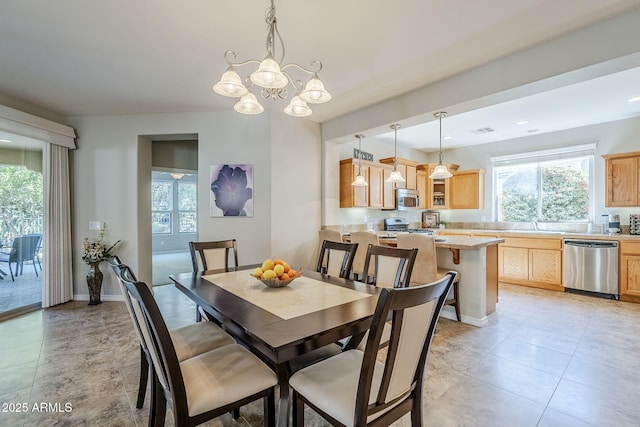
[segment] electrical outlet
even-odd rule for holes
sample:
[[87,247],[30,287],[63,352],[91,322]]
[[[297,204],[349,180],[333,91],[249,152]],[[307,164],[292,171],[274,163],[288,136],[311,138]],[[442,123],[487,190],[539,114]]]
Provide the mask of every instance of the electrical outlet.
[[97,231],[101,230],[102,226],[102,225],[101,221],[90,221],[89,224],[89,230],[97,230]]

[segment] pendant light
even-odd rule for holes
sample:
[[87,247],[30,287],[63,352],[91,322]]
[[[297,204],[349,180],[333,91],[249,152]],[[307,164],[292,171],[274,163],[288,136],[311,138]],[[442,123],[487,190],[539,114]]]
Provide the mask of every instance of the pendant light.
[[358,187],[368,186],[368,184],[364,176],[362,176],[361,171],[361,141],[363,137],[364,139],[364,135],[360,134],[356,134],[355,137],[358,138],[359,142],[358,149],[358,173],[355,179],[351,184],[353,186],[360,186]]
[[447,168],[443,163],[442,146],[442,118],[447,116],[447,112],[438,112],[433,115],[439,119],[440,131],[440,137],[439,162],[433,171],[429,178],[434,179],[443,179],[450,178],[452,175]]
[[397,169],[397,129],[402,126],[399,124],[393,124],[389,127],[394,130],[394,168],[389,177],[384,181],[394,183],[401,182],[405,182],[405,180]]

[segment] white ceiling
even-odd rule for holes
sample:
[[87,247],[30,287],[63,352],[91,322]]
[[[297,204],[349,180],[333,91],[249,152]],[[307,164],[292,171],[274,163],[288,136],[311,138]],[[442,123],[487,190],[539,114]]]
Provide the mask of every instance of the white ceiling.
[[[0,92],[67,116],[229,110],[236,101],[216,95],[211,89],[226,67],[222,54],[229,48],[237,52],[238,60],[261,59],[265,54],[266,25],[263,19],[268,0],[190,0],[184,3],[171,0],[113,0],[3,1],[0,16]],[[321,59],[324,66],[320,76],[334,98],[328,103],[314,107],[313,121],[322,122],[469,69],[640,6],[640,0],[395,0],[276,0],[278,25],[286,46],[286,61],[308,66],[313,59]],[[640,71],[633,70],[447,118],[443,122],[443,134],[454,136],[442,144],[448,148],[524,136],[529,130],[550,131],[640,115],[640,103],[626,103],[627,98],[640,95]],[[430,121],[422,130],[417,126],[399,130],[398,141],[430,152],[438,147],[438,122]],[[490,126],[495,132],[470,138],[470,130]],[[264,107],[282,109],[286,102],[263,101]],[[527,125],[515,126],[516,120],[529,120]]]

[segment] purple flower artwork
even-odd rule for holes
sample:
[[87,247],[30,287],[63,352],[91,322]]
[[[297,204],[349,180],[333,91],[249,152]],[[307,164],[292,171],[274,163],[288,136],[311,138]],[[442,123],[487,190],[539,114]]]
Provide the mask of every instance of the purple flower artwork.
[[253,217],[253,165],[249,164],[225,164],[223,165],[212,165],[210,178],[211,182],[210,205],[210,216],[215,217],[238,216]]

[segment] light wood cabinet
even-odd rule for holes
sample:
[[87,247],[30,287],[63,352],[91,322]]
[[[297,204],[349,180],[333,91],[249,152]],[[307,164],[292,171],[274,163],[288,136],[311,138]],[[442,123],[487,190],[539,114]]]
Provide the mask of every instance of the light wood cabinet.
[[640,152],[624,153],[604,155],[606,168],[606,207],[614,207],[640,206]]
[[[417,184],[416,180],[417,172],[416,168],[420,162],[413,161],[408,159],[401,158],[397,158],[397,169],[405,179],[405,183],[396,183],[396,188],[403,188],[417,190]],[[392,165],[394,164],[394,156],[389,158],[384,158],[379,160],[380,163]]]
[[428,198],[429,198],[427,189],[428,187],[428,180],[429,180],[427,172],[423,170],[417,170],[416,179],[416,185],[419,195],[419,200],[418,209],[428,209]]
[[367,181],[369,186],[359,187],[350,185],[358,174],[358,161],[355,159],[346,159],[340,161],[340,208],[365,207],[392,209],[395,207],[395,197],[393,183],[388,183],[385,181],[389,176],[392,170],[391,166],[384,164],[366,161],[361,161],[361,172]]
[[504,242],[499,245],[498,253],[499,259],[499,280],[505,282],[519,284],[553,290],[563,290],[562,279],[562,239],[551,239],[506,237]]
[[485,169],[476,169],[478,170],[455,171],[449,181],[449,209],[484,209],[484,193]]
[[481,169],[462,171],[457,171],[458,165],[452,164],[447,165],[448,169],[452,171],[453,177],[446,179],[432,179],[428,178],[437,164],[423,164],[417,166],[417,171],[424,171],[427,176],[426,192],[427,200],[424,208],[429,209],[484,209],[484,192],[485,170]]
[[[369,207],[369,186],[355,186],[351,185],[358,173],[358,162],[353,159],[340,160],[340,208],[361,207]],[[369,173],[369,163],[363,161],[361,165],[361,173],[369,183],[370,180]]]
[[640,242],[630,242],[620,241],[620,266],[619,273],[620,295],[619,297],[621,301],[640,302]]

